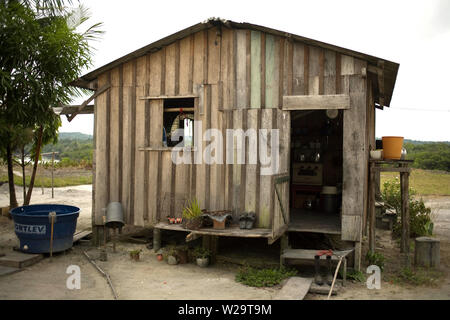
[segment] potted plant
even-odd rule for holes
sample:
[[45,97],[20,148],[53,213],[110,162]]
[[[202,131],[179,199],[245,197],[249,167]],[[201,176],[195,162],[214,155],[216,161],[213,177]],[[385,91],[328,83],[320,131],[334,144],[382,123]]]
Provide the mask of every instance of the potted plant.
[[158,251],[156,256],[158,261],[163,261],[163,259],[164,259],[162,250],[161,249],[159,250]]
[[183,225],[186,229],[190,229],[195,230],[200,228],[202,224],[202,219],[203,219],[202,215],[203,213],[200,207],[196,198],[192,199],[194,200],[189,201],[187,205],[183,210],[182,217],[183,215]]
[[174,265],[178,264],[179,260],[177,254],[177,249],[173,246],[172,246],[168,248],[167,255],[167,263],[170,265]]
[[133,250],[128,253],[130,253],[130,257],[132,260],[139,261],[140,255],[140,253],[143,251],[140,249],[136,249],[138,250]]
[[209,261],[210,257],[211,254],[209,250],[202,247],[198,247],[194,249],[194,257],[196,258],[196,262],[198,266],[202,267],[206,267],[209,265]]

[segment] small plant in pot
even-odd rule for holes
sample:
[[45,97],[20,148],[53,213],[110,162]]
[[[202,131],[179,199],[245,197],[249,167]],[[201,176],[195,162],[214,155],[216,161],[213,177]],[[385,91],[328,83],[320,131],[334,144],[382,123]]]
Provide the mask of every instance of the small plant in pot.
[[179,261],[177,253],[177,249],[173,246],[172,248],[172,246],[168,248],[167,255],[167,263],[170,265],[174,265],[178,264]]
[[210,260],[210,256],[211,254],[209,250],[201,247],[198,247],[194,249],[194,257],[196,258],[196,262],[198,266],[203,267],[207,267],[209,264]]
[[138,250],[133,250],[128,253],[130,253],[130,257],[132,260],[139,261],[140,257],[140,253],[143,251],[140,249],[136,249]]
[[191,229],[194,230],[199,229],[202,225],[203,216],[202,218],[203,213],[198,202],[196,198],[194,198],[194,199],[188,202],[186,207],[183,210],[182,216],[183,218],[183,227],[187,229]]

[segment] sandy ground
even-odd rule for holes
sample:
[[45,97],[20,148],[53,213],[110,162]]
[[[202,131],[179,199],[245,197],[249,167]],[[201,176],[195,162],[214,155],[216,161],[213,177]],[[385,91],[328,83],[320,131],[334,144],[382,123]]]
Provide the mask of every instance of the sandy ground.
[[[155,253],[144,245],[121,242],[117,248],[117,253],[113,253],[111,248],[108,249],[108,262],[96,261],[110,276],[120,299],[214,299],[251,300],[256,299],[271,300],[279,290],[280,286],[272,288],[254,288],[239,284],[234,279],[238,267],[230,264],[217,264],[204,269],[192,264],[171,266],[164,262],[157,261]],[[0,299],[113,299],[112,292],[104,278],[87,260],[83,254],[85,250],[94,258],[98,258],[99,250],[85,245],[78,245],[64,254],[57,254],[52,260],[48,258],[16,274],[0,277]],[[435,233],[441,240],[441,266],[446,275],[437,287],[411,287],[393,284],[385,279],[380,290],[370,290],[362,283],[350,282],[334,299],[450,299],[450,197],[430,197],[425,200],[435,211]],[[82,230],[90,228],[91,202],[91,185],[55,189],[55,198],[51,199],[51,189],[45,189],[43,196],[40,188],[34,189],[32,203],[61,203],[75,205],[81,208],[77,229]],[[377,230],[377,247],[387,258],[386,264],[398,265],[398,243],[391,239],[387,231]],[[13,222],[5,217],[0,217],[0,251],[6,252],[19,243],[13,231]],[[70,265],[78,265],[81,271],[81,290],[67,290],[66,282],[69,275],[65,272]],[[8,205],[8,186],[3,184],[0,188],[0,207]],[[130,261],[129,250],[142,249],[141,262]],[[324,299],[326,296],[308,294],[305,299]],[[17,194],[19,198],[22,190],[17,187]]]

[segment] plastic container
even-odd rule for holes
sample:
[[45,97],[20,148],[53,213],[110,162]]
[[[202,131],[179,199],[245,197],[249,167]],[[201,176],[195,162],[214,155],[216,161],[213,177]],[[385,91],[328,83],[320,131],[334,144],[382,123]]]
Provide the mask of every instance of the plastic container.
[[337,187],[333,186],[324,186],[322,189],[321,195],[323,206],[324,211],[327,213],[334,213],[337,211],[338,205],[338,194]]
[[404,137],[388,136],[384,136],[383,138],[382,136],[383,151],[384,159],[400,160],[401,159],[401,155],[403,144]]
[[18,207],[10,210],[15,226],[15,232],[20,242],[20,248],[23,252],[30,253],[50,253],[51,223],[49,216],[49,212],[56,212],[56,216],[53,228],[53,252],[58,252],[66,250],[72,247],[73,243],[73,234],[75,233],[77,220],[80,210],[78,207],[66,205],[52,204],[42,204],[38,205],[33,205]]

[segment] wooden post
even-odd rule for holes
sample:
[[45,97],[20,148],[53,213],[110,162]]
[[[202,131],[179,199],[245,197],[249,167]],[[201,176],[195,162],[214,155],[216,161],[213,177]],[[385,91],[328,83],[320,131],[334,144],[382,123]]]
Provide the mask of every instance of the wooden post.
[[284,262],[282,256],[285,249],[288,249],[289,245],[288,236],[287,232],[280,237],[280,266],[281,268],[284,264]]
[[218,236],[213,236],[203,235],[202,240],[202,242],[203,248],[207,249],[211,252],[210,263],[213,264],[216,262],[216,258],[218,249]]
[[369,224],[369,251],[374,253],[375,249],[375,191],[376,193],[375,187],[376,189],[375,180],[375,168],[375,164],[371,162],[370,165],[370,173],[369,196],[369,213],[368,211],[369,218],[368,216]]
[[161,249],[161,229],[155,228],[153,230],[153,249],[155,253]]
[[406,262],[409,267],[409,254],[410,250],[409,239],[410,235],[409,216],[409,172],[400,172],[401,192],[402,211],[401,218],[402,225],[401,246],[401,253],[404,253],[406,256]]

